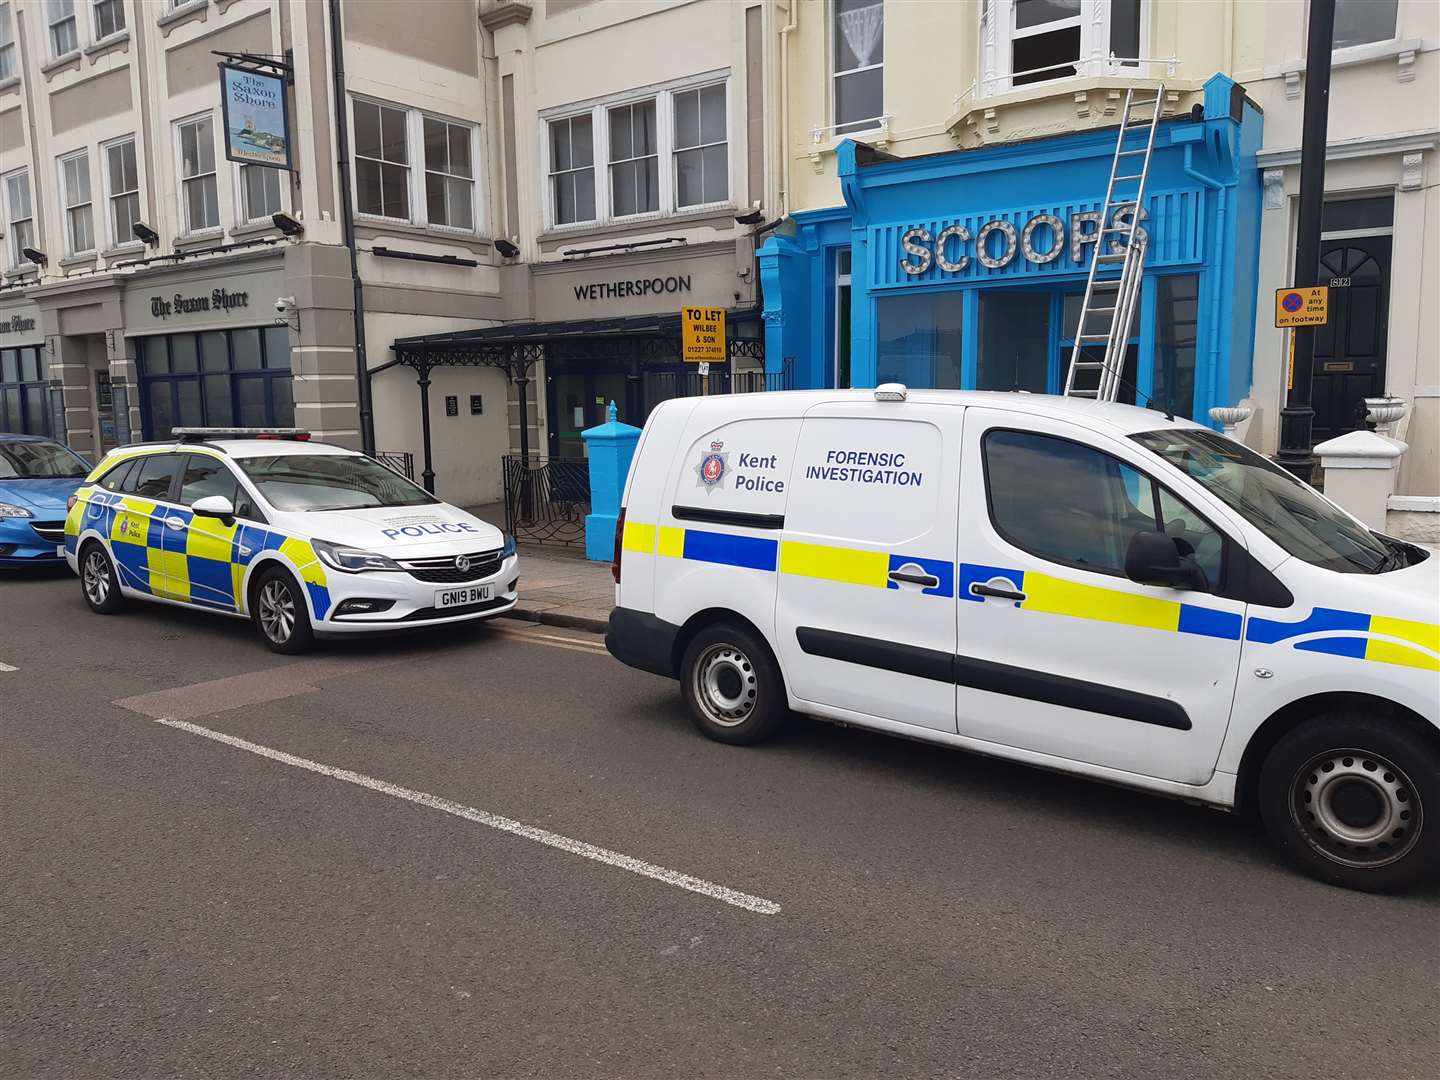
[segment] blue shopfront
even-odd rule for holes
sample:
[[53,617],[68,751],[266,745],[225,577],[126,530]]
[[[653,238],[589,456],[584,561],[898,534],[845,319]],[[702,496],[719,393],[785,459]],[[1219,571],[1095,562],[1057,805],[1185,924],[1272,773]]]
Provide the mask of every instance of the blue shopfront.
[[[760,252],[768,366],[792,368],[796,387],[867,386],[893,381],[911,386],[1058,393],[1063,386],[1089,263],[1100,238],[1100,212],[1115,144],[1115,127],[994,147],[897,160],[847,140],[837,150],[844,206],[794,214],[792,232],[771,237]],[[1211,406],[1235,404],[1250,391],[1262,187],[1254,156],[1261,143],[1261,113],[1234,82],[1218,74],[1205,84],[1202,107],[1159,125],[1141,221],[1148,247],[1140,303],[1131,330],[1121,399],[1205,419]],[[1108,225],[1123,224],[1130,211],[1122,208]]]

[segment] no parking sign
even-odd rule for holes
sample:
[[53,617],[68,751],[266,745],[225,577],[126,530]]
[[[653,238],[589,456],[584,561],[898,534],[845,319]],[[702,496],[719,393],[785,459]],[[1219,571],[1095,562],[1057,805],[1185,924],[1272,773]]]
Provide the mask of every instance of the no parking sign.
[[1276,290],[1276,307],[1275,324],[1276,328],[1323,325],[1328,322],[1328,286],[1313,286],[1302,288],[1284,288]]

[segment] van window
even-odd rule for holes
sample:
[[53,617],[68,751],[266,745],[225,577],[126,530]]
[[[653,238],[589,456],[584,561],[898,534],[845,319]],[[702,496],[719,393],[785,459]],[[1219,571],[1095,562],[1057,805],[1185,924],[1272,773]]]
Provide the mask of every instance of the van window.
[[1123,577],[1126,554],[1133,535],[1141,531],[1163,531],[1180,541],[1181,552],[1192,555],[1213,588],[1220,584],[1223,566],[1223,537],[1193,510],[1142,472],[1098,449],[1066,439],[1028,432],[995,430],[984,438],[984,465],[992,524],[1003,537],[1016,546],[1048,561]]
[[939,474],[944,455],[941,431],[931,423],[915,420],[819,417],[804,420],[797,449],[791,497],[786,518],[787,530],[822,536],[859,538],[872,543],[898,543],[924,535],[934,527],[941,483],[949,482]]
[[800,426],[798,418],[754,418],[731,422],[706,432],[693,440],[682,458],[671,503],[681,520],[778,528],[787,510],[787,490],[794,460],[794,449]]

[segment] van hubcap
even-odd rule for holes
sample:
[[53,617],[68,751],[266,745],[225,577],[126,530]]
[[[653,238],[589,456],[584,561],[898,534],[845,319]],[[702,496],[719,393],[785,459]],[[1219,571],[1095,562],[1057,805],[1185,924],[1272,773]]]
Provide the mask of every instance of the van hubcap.
[[758,693],[758,683],[753,665],[744,653],[729,644],[715,644],[706,649],[695,666],[693,676],[694,696],[709,720],[723,727],[733,727],[743,723],[753,713]]
[[269,639],[279,644],[287,643],[294,629],[296,612],[293,597],[284,583],[278,580],[271,580],[262,587],[259,599],[258,611],[262,628]]
[[1420,798],[1405,773],[1384,757],[1364,751],[1349,749],[1329,751],[1314,757],[1295,773],[1291,791],[1292,818],[1311,846],[1332,861],[1351,867],[1372,868],[1387,865],[1401,859],[1417,843],[1423,822]]
[[86,596],[96,606],[103,605],[108,598],[110,587],[108,568],[103,555],[97,550],[92,550],[86,557],[83,574],[83,584]]

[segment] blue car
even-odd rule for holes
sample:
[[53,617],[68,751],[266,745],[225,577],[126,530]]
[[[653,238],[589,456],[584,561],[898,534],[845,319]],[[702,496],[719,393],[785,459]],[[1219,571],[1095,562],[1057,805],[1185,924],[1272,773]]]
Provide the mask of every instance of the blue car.
[[26,566],[59,565],[64,563],[64,527],[70,498],[92,468],[86,460],[63,445],[42,437],[0,433],[0,569]]

